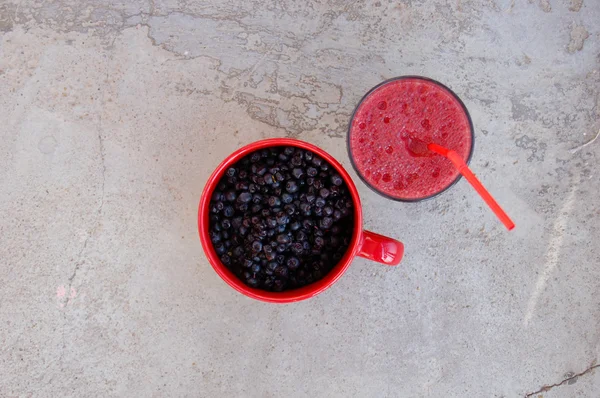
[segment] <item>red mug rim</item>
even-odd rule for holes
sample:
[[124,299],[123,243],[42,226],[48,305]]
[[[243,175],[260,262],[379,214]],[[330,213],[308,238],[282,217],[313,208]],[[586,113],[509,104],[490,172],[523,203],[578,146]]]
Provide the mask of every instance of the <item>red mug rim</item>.
[[[202,246],[209,262],[215,271],[226,283],[239,292],[247,296],[261,301],[273,303],[289,303],[307,299],[322,292],[331,286],[342,276],[356,256],[360,247],[360,240],[362,233],[362,208],[357,188],[348,173],[334,157],[319,147],[303,141],[287,138],[273,138],[255,142],[238,149],[221,162],[208,179],[199,202],[198,215],[198,229]],[[212,193],[226,169],[247,155],[258,150],[275,146],[292,146],[312,151],[331,164],[344,180],[348,187],[354,204],[354,229],[350,244],[345,254],[335,267],[320,280],[298,289],[277,292],[273,292],[252,288],[246,285],[225,266],[221,262],[213,247],[209,237],[209,206]]]

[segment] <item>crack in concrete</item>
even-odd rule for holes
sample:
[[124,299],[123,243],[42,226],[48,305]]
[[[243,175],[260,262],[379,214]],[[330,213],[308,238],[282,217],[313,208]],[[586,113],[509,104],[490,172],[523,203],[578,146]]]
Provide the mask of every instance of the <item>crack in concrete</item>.
[[[66,290],[65,299],[63,306],[64,309],[62,313],[63,317],[62,334],[62,347],[59,359],[61,370],[65,370],[63,364],[66,347],[65,331],[67,322],[67,306],[71,298],[71,289],[74,281],[81,266],[86,261],[82,258],[89,242],[95,231],[99,225],[103,210],[105,199],[106,168],[104,139],[102,134],[103,128],[103,120],[102,116],[106,102],[105,97],[106,90],[102,90],[101,103],[101,109],[98,118],[98,132],[97,136],[102,169],[101,167],[102,180],[101,184],[100,203],[97,210],[94,225],[87,235],[82,247],[77,256],[78,260],[68,281],[68,286]],[[109,56],[106,67],[106,81],[108,81],[110,74],[109,64],[111,59]],[[110,45],[113,46],[117,37],[115,36]]]
[[[99,224],[102,213],[105,200],[106,167],[105,156],[104,138],[102,134],[103,128],[102,126],[103,122],[102,118],[105,104],[105,90],[103,90],[101,100],[101,109],[98,118],[98,133],[97,135],[99,152],[101,160],[101,170],[102,178],[101,186],[100,203],[96,212],[96,217],[94,227],[90,230],[78,255],[79,260],[76,264],[71,276],[69,277],[66,298],[64,305],[66,307],[70,300],[71,296],[70,294],[73,282],[81,265],[85,262],[82,257],[89,242]],[[106,72],[106,82],[109,78],[109,66],[107,61]],[[116,36],[112,41],[111,46],[113,46],[116,39]]]
[[[556,387],[562,386],[566,383],[573,384],[568,382],[573,381],[582,376],[593,371],[596,368],[600,367],[600,364],[592,365],[592,366],[580,373],[571,376],[563,380],[559,383],[544,386],[538,390],[534,392],[526,394],[524,397],[527,398],[534,396],[534,395],[543,393],[548,391]],[[591,362],[595,363],[596,361]]]

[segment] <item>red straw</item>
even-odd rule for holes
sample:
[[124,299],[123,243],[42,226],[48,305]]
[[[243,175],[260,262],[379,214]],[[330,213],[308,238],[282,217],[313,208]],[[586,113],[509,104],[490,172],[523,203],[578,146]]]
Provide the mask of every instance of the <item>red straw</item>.
[[429,143],[426,147],[430,150],[449,159],[459,171],[479,194],[509,231],[515,227],[514,223],[485,188],[470,169],[460,155],[454,151],[433,143]]

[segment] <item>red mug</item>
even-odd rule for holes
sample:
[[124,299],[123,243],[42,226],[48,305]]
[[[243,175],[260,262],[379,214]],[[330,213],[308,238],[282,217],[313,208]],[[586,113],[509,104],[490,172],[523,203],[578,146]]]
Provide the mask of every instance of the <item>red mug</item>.
[[[338,161],[325,151],[311,144],[299,140],[282,138],[275,138],[255,142],[239,149],[226,158],[215,170],[207,181],[200,200],[198,214],[198,225],[201,244],[210,263],[218,275],[235,290],[249,297],[262,301],[276,303],[287,303],[307,299],[320,293],[335,283],[343,274],[356,256],[365,258],[391,266],[398,265],[402,258],[404,249],[402,242],[362,229],[362,209],[358,192],[350,176]],[[351,241],[345,254],[335,267],[321,279],[311,284],[297,289],[280,292],[272,292],[249,287],[234,275],[220,260],[214,249],[209,236],[209,207],[212,194],[226,170],[247,155],[258,150],[276,146],[289,146],[296,147],[311,151],[321,157],[336,169],[345,182],[349,190],[353,201],[354,219],[354,229]]]

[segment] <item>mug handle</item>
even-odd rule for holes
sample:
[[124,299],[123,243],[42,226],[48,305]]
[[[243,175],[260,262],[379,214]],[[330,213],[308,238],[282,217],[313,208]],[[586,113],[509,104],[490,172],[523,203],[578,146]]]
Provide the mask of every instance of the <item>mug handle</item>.
[[358,256],[391,266],[394,266],[399,264],[403,256],[404,250],[404,244],[391,238],[368,231],[363,231],[362,233],[360,249],[359,248]]

